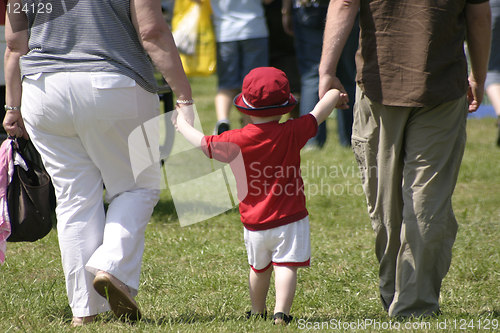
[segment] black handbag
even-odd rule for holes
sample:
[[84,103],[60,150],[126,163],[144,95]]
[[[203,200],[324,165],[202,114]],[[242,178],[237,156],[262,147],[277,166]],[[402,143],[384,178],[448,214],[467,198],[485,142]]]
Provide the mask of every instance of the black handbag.
[[20,154],[28,167],[28,171],[18,165],[14,165],[14,173],[11,182],[8,187],[7,194],[7,202],[11,227],[11,234],[7,240],[9,242],[16,242],[27,241],[32,242],[42,238],[48,234],[52,228],[53,224],[51,215],[55,208],[55,201],[54,190],[49,176],[41,163],[41,159],[39,154],[30,141],[18,139],[12,141],[13,153]]

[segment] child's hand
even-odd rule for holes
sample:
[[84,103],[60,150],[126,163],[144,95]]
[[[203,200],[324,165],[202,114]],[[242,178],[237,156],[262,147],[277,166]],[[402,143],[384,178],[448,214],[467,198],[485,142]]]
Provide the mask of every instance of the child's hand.
[[[332,104],[331,107],[333,110],[333,108],[344,109],[348,107],[348,105],[349,99],[347,94],[342,92],[337,89],[329,89],[321,99],[322,103],[325,103],[325,105]],[[327,108],[330,108],[330,106],[327,106]]]
[[347,93],[342,93],[341,91],[338,102],[337,103],[336,108],[341,109],[348,109],[349,107],[348,102],[349,104],[349,98]]
[[329,89],[325,94],[322,98],[321,98],[319,103],[323,104],[323,107],[328,110],[332,110],[340,105],[344,103],[345,99],[342,98],[342,95],[347,95],[342,93],[337,89]]
[[174,110],[171,117],[171,121],[177,131],[178,131],[177,120],[177,119],[179,115],[178,111],[176,110]]
[[340,105],[344,105],[348,101],[347,94],[343,93],[337,89],[329,89],[323,96],[310,113],[316,118],[318,125],[325,121],[334,109]]
[[181,106],[177,105],[175,110],[172,116],[172,121],[177,131],[179,131],[185,138],[188,141],[195,147],[201,147],[201,143],[204,136],[202,132],[193,127],[195,115],[194,112],[194,105],[183,105]]

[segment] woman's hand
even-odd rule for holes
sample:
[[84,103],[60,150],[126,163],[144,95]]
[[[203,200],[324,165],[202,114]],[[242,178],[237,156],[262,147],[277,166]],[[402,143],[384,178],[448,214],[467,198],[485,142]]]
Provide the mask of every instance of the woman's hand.
[[23,120],[21,114],[20,110],[7,110],[3,122],[3,126],[7,134],[12,137],[22,137],[25,139],[29,139],[28,133],[26,131]]

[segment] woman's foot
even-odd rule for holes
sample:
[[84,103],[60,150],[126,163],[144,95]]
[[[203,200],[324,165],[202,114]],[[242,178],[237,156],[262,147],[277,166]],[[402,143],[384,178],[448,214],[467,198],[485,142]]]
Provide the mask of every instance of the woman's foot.
[[92,316],[76,317],[74,316],[72,319],[71,326],[73,327],[77,327],[86,325],[91,323],[95,321],[96,315],[90,315]]
[[99,271],[94,279],[93,284],[96,291],[102,296],[108,300],[111,309],[117,317],[123,320],[137,321],[141,319],[141,314],[136,302],[130,294],[129,287],[109,273],[103,271]]

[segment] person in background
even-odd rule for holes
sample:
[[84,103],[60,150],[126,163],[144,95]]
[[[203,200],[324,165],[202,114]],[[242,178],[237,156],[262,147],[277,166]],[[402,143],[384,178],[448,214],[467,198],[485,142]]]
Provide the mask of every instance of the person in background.
[[229,115],[232,107],[232,100],[240,90],[244,76],[252,69],[257,67],[268,66],[268,33],[262,4],[260,0],[245,1],[229,0],[211,0],[216,41],[218,89],[215,98],[215,106],[217,121],[214,133],[219,134],[230,129]]
[[[310,113],[299,118],[280,123],[281,116],[292,110],[296,104],[294,96],[290,92],[289,82],[284,72],[273,67],[262,67],[251,70],[243,82],[242,93],[235,98],[234,105],[242,112],[250,116],[253,121],[241,129],[229,130],[219,135],[205,136],[189,124],[185,119],[192,118],[190,108],[180,108],[176,121],[176,127],[191,144],[202,149],[209,158],[231,163],[235,156],[242,154],[245,165],[245,176],[236,176],[242,171],[233,169],[238,189],[245,188],[249,190],[244,198],[240,198],[239,210],[244,228],[244,237],[250,266],[249,285],[252,308],[246,315],[267,318],[266,301],[273,269],[275,273],[276,301],[273,318],[275,324],[288,324],[292,319],[290,312],[297,284],[297,268],[310,266],[310,256],[309,220],[303,189],[303,181],[300,175],[300,151],[310,137],[315,135],[318,125],[326,119],[340,100],[344,98],[337,89],[329,91]],[[273,169],[277,172],[265,172]],[[276,170],[287,170],[280,173]]]
[[[5,34],[5,20],[6,0],[1,0],[0,3],[0,53],[1,55],[5,54],[6,47]],[[2,57],[0,68],[0,106],[5,105],[5,79],[3,61]],[[0,141],[4,141],[7,136],[3,127],[0,130]],[[5,115],[5,111],[2,107],[0,117],[0,119],[3,119]]]
[[494,109],[497,116],[497,124],[498,130],[496,142],[496,146],[500,147],[500,0],[490,0],[490,3],[492,15],[492,24],[491,49],[488,70],[485,87],[487,95]]
[[[267,26],[269,31],[269,66],[277,68],[283,71],[286,75],[289,81],[291,93],[295,96],[300,96],[300,88],[301,88],[300,77],[297,62],[293,36],[285,32],[282,22],[282,0],[272,0],[270,3],[264,4],[265,13]],[[298,118],[300,106],[300,97],[297,100],[297,106],[290,112],[289,116],[293,118]]]
[[[345,92],[336,73],[338,61],[359,10],[360,29],[360,45],[357,55],[357,88],[352,141],[352,145],[361,173],[372,225],[376,235],[375,251],[379,261],[380,295],[383,306],[391,317],[432,316],[440,313],[439,295],[442,281],[448,271],[451,261],[451,252],[458,228],[452,207],[452,197],[465,147],[467,114],[477,110],[483,98],[489,51],[491,27],[489,2],[482,0],[455,0],[414,2],[409,0],[388,1],[366,0],[331,0],[328,11],[320,70],[320,97],[333,87]],[[471,70],[468,76],[464,44],[465,39],[468,46]]]
[[[307,114],[319,100],[318,92],[319,80],[318,67],[320,63],[324,29],[329,0],[282,0],[282,19],[284,30],[289,34],[294,36],[297,61],[301,79],[300,115]],[[358,46],[359,26],[356,20],[350,33],[337,66],[336,73],[351,99],[354,100],[355,92],[355,79],[356,73],[355,56]],[[351,140],[353,117],[353,102],[343,109],[337,109],[337,128],[339,143],[346,148],[351,145]],[[326,121],[319,126],[317,135],[308,142],[307,148],[322,148],[326,142],[327,136]]]
[[[57,229],[69,304],[73,313],[72,326],[80,326],[94,321],[97,314],[111,309],[117,317],[130,320],[140,320],[141,313],[134,298],[138,291],[145,237],[144,231],[160,196],[160,164],[152,163],[139,176],[133,173],[129,151],[128,140],[132,131],[159,114],[159,103],[153,67],[149,59],[153,61],[177,97],[177,104],[192,104],[191,88],[185,74],[171,33],[162,15],[160,0],[113,0],[107,1],[81,0],[74,2],[40,2],[32,0],[9,0],[7,6],[5,68],[6,90],[6,115],[2,124],[10,136],[30,138],[40,154],[55,188],[57,200]],[[150,151],[133,151],[148,161],[149,153],[160,150],[151,134],[149,142]],[[109,205],[105,211],[103,201],[103,184]],[[24,6],[38,10],[19,10]]]

